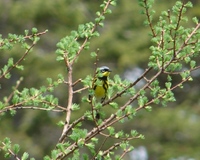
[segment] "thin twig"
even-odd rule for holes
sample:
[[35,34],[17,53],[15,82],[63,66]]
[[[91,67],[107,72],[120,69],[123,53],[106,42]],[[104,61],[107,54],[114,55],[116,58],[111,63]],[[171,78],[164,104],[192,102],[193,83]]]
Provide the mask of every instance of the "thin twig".
[[144,78],[152,69],[152,67],[150,67],[146,69],[143,74],[132,83],[128,86],[124,88],[121,92],[117,93],[112,97],[108,100],[103,103],[102,106],[106,105],[107,104],[108,104],[113,101],[117,98],[122,96],[122,94],[124,94],[127,90],[128,89],[134,86]]
[[[10,154],[13,155],[16,160],[21,160],[11,149],[7,149]],[[3,142],[0,142],[4,145],[2,146],[6,146],[7,145]]]
[[[34,34],[25,36],[22,38],[26,39],[30,39],[34,37],[38,37],[42,35],[47,33],[48,31],[49,30],[45,30],[45,31]],[[9,39],[9,41],[10,43],[16,41],[18,41],[20,39],[18,38],[14,39]],[[3,41],[0,43],[0,47],[4,45],[5,43]]]
[[72,67],[70,63],[69,64],[68,60],[65,60],[68,68],[68,97],[67,108],[66,106],[67,110],[66,115],[66,120],[65,120],[66,122],[64,126],[63,131],[60,138],[59,137],[60,141],[62,139],[64,140],[65,131],[66,133],[70,124],[71,113],[71,109],[73,96],[73,89],[72,74]]
[[191,35],[188,35],[187,39],[186,39],[182,45],[181,45],[179,49],[176,53],[176,55],[178,55],[188,43],[189,41],[196,32],[200,27],[200,23],[198,23],[194,29],[190,34]]
[[109,137],[110,136],[106,136],[102,143],[101,144],[95,155],[94,155],[92,159],[95,160],[97,155],[98,155],[99,151],[102,149]]
[[80,93],[80,92],[89,88],[90,87],[83,87],[83,88],[73,91],[74,95],[76,93]]
[[5,102],[5,104],[8,104],[11,99],[13,96],[15,92],[20,85],[23,80],[23,78],[20,78],[16,83],[16,85],[13,90],[13,92],[11,92],[11,93],[8,97]]
[[126,149],[125,149],[123,153],[122,154],[119,159],[122,159],[129,151],[130,153],[130,147]]
[[37,43],[34,42],[26,51],[22,57],[11,67],[5,72],[0,76],[0,79],[4,77],[5,77],[5,75],[9,73],[12,69],[17,67],[17,66],[27,55],[30,51],[35,45]]
[[155,37],[157,36],[154,29],[152,22],[150,16],[151,18],[151,14],[149,12],[149,8],[147,6],[148,1],[146,0],[143,1],[145,5],[144,9],[145,7],[145,10],[147,17],[149,25],[150,28],[154,38]]
[[72,86],[73,88],[77,83],[81,82],[82,79],[79,79],[73,83]]

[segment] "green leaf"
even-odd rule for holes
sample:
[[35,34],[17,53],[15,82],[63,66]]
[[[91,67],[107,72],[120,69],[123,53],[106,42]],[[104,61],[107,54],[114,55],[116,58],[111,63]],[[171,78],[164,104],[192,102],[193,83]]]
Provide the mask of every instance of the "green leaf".
[[0,110],[4,108],[5,106],[5,104],[4,103],[0,101]]
[[112,12],[112,10],[111,9],[107,9],[105,13],[107,14],[111,14]]
[[79,104],[76,104],[74,103],[71,108],[73,111],[78,110],[80,109]]
[[[73,128],[72,134],[68,136],[72,139],[72,140],[77,142],[79,140],[85,138],[87,134],[87,131],[88,130],[84,129]],[[79,142],[81,146],[81,144],[84,142]]]
[[25,35],[26,37],[29,33],[29,30],[25,30]]
[[192,60],[190,62],[190,67],[193,68],[196,66],[196,61]]
[[32,28],[31,32],[32,30],[32,34],[36,34],[38,32],[37,28]]
[[11,108],[10,113],[13,117],[16,113],[16,110],[12,109]]
[[190,74],[190,72],[189,71],[185,71],[180,74],[183,80],[185,80]]
[[29,155],[27,152],[24,152],[21,159],[24,160],[28,159]]
[[192,2],[188,1],[185,5],[185,7],[192,8],[193,6]]
[[162,15],[167,17],[168,16],[168,12],[166,11],[162,11],[161,15],[162,13]]
[[116,1],[111,1],[111,3],[110,4],[114,6],[116,6],[117,2],[116,4]]
[[152,110],[152,107],[150,106],[146,106],[145,109],[149,112],[153,111]]
[[2,68],[3,73],[6,73],[9,67],[6,65]]
[[170,83],[172,82],[166,82],[165,85],[168,90],[170,89],[172,84]]
[[197,17],[196,17],[192,18],[192,19],[195,24],[198,24],[199,22],[199,21]]
[[188,79],[188,81],[193,81],[193,78],[190,76]]
[[105,4],[101,4],[100,6],[101,8],[105,8]]
[[[132,115],[132,113],[134,110],[132,106],[130,105],[128,105],[125,109],[125,114]],[[135,112],[134,111],[134,113],[135,113]]]
[[101,34],[97,31],[95,31],[95,33],[94,31],[92,35],[96,37],[99,37],[100,35]]
[[85,144],[88,148],[93,149],[94,149],[95,145],[92,143],[87,143]]
[[47,78],[47,81],[49,85],[52,85],[53,81],[52,78]]
[[19,154],[18,153],[20,150],[20,146],[18,144],[14,144],[13,147],[13,151],[15,154]]
[[155,104],[159,104],[160,102],[161,101],[157,98],[153,100],[155,101],[154,102]]
[[33,40],[34,42],[35,43],[39,41],[40,39],[40,37],[34,36]]
[[83,154],[83,160],[89,160],[89,158],[88,154]]
[[64,154],[65,152],[65,148],[63,144],[61,143],[57,144],[56,147],[62,151]]
[[10,79],[11,75],[12,74],[8,73],[6,75],[5,73],[5,78],[8,79]]
[[89,48],[90,42],[87,42],[84,47],[85,50],[88,50]]
[[96,13],[97,16],[100,16],[101,14],[98,10]]
[[22,65],[17,65],[16,68],[20,70],[24,70],[24,66]]
[[64,59],[64,57],[62,56],[57,56],[56,61],[63,61]]
[[[56,45],[57,47],[63,50],[65,50],[65,46],[64,43],[60,42],[59,41]],[[65,53],[63,52],[58,52],[57,54],[63,55]]]
[[58,151],[57,150],[53,150],[52,152],[51,150],[51,156],[53,160],[56,160],[57,159]]
[[5,153],[4,157],[6,158],[10,158],[11,156],[11,154],[9,153]]
[[121,143],[120,146],[123,150],[126,150],[128,143],[125,141]]
[[98,141],[99,139],[95,137],[91,138],[91,141],[97,143],[98,143]]
[[[51,160],[50,156],[49,158],[49,156],[46,156],[42,159],[47,160]],[[53,158],[51,159],[53,160],[55,160],[55,158]]]
[[6,145],[4,146],[8,149],[10,149],[11,145],[10,146],[11,142],[10,138],[6,137],[3,141]]
[[60,121],[56,124],[60,127],[62,127],[66,124],[64,123],[66,122]]
[[23,43],[21,47],[24,49],[26,49],[26,50],[30,48],[30,47],[27,43]]
[[91,52],[90,54],[92,58],[96,57],[97,55],[97,53],[95,52]]
[[138,103],[140,107],[142,107],[148,102],[148,98],[144,96],[139,96],[138,99]]
[[108,128],[107,126],[108,132],[109,130],[109,135],[114,135],[115,131],[114,127],[109,126]]
[[115,134],[115,138],[122,138],[124,134],[124,132],[122,131],[120,131]]
[[189,63],[191,60],[191,58],[187,56],[188,57],[184,57],[186,58],[184,59],[186,63]]
[[169,75],[168,74],[167,79],[168,81],[172,81],[172,77]]
[[145,136],[141,134],[139,136],[140,139],[145,139]]
[[116,114],[118,116],[116,117],[121,117],[123,114],[124,113],[120,110],[118,110]]
[[9,58],[8,63],[8,67],[9,67],[13,66],[14,62],[13,64],[13,58]]
[[[97,110],[102,108],[102,103],[97,103],[94,108],[97,109]],[[94,96],[94,98],[95,98],[95,97]]]
[[131,136],[136,137],[138,134],[139,133],[135,130],[131,130]]
[[99,26],[104,27],[104,23],[100,22],[102,23],[99,23]]
[[118,107],[118,103],[114,102],[110,102],[109,105],[113,108],[117,109]]

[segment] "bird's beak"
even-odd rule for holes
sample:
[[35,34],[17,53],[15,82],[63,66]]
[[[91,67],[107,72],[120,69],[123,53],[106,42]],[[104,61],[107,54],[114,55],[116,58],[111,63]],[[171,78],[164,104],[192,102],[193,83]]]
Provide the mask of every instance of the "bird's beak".
[[109,76],[111,71],[108,71],[104,73],[104,76]]

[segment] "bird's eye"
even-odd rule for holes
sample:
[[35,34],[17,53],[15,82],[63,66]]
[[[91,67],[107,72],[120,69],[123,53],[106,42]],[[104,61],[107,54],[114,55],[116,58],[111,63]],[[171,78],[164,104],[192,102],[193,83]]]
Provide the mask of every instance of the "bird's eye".
[[103,73],[108,71],[108,69],[102,69],[101,72]]
[[109,68],[107,67],[101,67],[100,70],[101,73],[110,72]]

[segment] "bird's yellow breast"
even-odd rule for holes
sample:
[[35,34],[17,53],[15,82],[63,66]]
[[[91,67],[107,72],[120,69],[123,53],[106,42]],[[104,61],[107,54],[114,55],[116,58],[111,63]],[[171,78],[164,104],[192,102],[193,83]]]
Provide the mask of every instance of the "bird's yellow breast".
[[100,98],[105,97],[106,93],[105,88],[104,90],[103,86],[96,86],[95,89],[95,97]]

